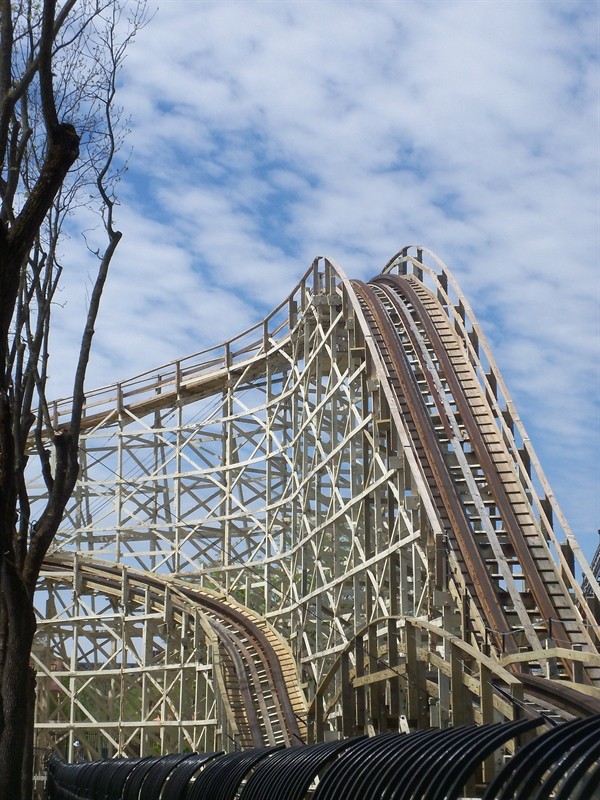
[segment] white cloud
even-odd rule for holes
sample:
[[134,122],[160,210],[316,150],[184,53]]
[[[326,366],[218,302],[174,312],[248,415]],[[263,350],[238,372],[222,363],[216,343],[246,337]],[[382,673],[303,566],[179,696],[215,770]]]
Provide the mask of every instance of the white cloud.
[[[165,0],[127,57],[119,100],[132,115],[134,153],[123,191],[120,224],[126,234],[116,259],[100,321],[91,378],[125,377],[210,345],[249,326],[286,296],[317,253],[333,256],[350,277],[366,278],[376,273],[403,244],[416,241],[433,249],[450,266],[493,344],[495,354],[568,518],[589,548],[596,544],[598,455],[598,278],[599,252],[598,6],[582,0],[559,2],[498,0],[429,2],[269,2]],[[64,322],[65,336],[73,334],[73,323]]]

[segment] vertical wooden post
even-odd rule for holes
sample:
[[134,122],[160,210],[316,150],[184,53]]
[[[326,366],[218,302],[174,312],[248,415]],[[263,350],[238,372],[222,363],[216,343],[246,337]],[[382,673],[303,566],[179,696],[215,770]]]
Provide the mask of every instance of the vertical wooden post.
[[[362,685],[356,687],[356,724],[357,732],[362,733],[366,732],[366,704],[365,687]],[[355,641],[355,652],[356,674],[357,678],[363,676],[365,672],[364,667],[364,643],[361,636],[358,636]]]
[[[397,731],[399,724],[399,720],[401,711],[400,704],[400,676],[389,679],[389,722]],[[400,661],[398,647],[398,639],[395,620],[388,620],[387,625],[388,653],[388,661],[390,668],[399,671],[399,667]]]
[[[493,696],[492,674],[490,669],[485,665],[480,662],[479,669],[480,698],[481,724],[492,724],[494,719]],[[483,779],[485,783],[490,783],[495,773],[495,759],[493,753],[484,760],[482,767],[483,771]]]
[[406,635],[407,677],[408,683],[407,692],[409,725],[418,729],[429,727],[429,717],[426,705],[427,701],[423,669],[423,665],[419,663],[418,658],[417,640],[418,630],[407,622]]
[[463,680],[464,667],[463,654],[458,645],[452,642],[450,650],[451,684],[452,720],[453,727],[458,727],[469,723],[469,717],[466,706],[465,688]]
[[356,735],[356,717],[355,706],[352,688],[350,680],[350,656],[348,652],[343,652],[341,658],[341,706],[343,710],[342,721],[342,733],[344,737],[350,737]]

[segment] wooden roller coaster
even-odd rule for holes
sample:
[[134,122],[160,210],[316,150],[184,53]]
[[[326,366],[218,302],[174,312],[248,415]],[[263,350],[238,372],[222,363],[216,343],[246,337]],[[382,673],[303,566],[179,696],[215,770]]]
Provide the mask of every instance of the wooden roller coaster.
[[[37,747],[54,747],[67,759],[153,755],[172,750],[227,750],[287,746],[362,734],[533,718],[567,720],[600,712],[600,673],[597,569],[587,563],[556,502],[476,320],[447,268],[423,248],[405,248],[371,282],[350,281],[332,261],[318,258],[291,295],[259,325],[218,348],[113,387],[89,393],[83,430],[80,480],[40,584],[38,637],[33,656],[38,672]],[[66,399],[52,409],[57,430],[69,406]]]

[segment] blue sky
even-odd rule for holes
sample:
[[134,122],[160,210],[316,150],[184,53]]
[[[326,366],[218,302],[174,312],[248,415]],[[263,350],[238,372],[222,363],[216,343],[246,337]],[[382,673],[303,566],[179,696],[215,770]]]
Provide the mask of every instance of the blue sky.
[[[131,49],[122,75],[119,99],[132,120],[130,169],[120,188],[119,226],[124,234],[106,290],[90,372],[90,387],[114,382],[217,343],[244,330],[283,300],[317,254],[333,257],[351,278],[371,278],[404,244],[419,243],[435,251],[453,271],[482,326],[557,497],[587,554],[594,552],[599,524],[599,194],[599,4],[590,0],[367,1],[159,0],[157,12]],[[66,282],[55,325],[64,353],[72,346],[83,307],[84,270]],[[54,373],[57,387],[63,379],[60,369]]]

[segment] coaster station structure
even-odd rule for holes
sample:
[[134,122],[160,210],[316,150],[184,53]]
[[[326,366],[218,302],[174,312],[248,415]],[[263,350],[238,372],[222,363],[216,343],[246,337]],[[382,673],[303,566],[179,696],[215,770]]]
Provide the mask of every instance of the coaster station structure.
[[[258,325],[220,346],[117,385],[88,393],[83,426],[80,479],[38,585],[38,636],[32,657],[38,672],[37,749],[55,748],[70,760],[313,742],[354,734],[516,719],[532,704],[567,718],[600,710],[599,626],[594,613],[600,599],[597,575],[587,563],[556,502],[475,317],[447,267],[425,248],[405,247],[369,284],[349,280],[331,259],[318,258],[288,298]],[[70,414],[68,399],[51,408],[57,431]]]

